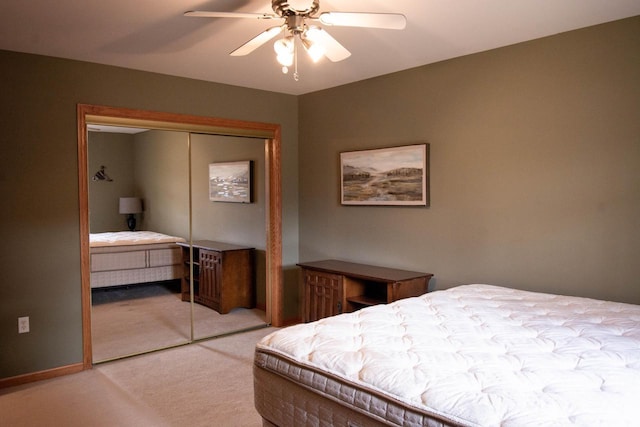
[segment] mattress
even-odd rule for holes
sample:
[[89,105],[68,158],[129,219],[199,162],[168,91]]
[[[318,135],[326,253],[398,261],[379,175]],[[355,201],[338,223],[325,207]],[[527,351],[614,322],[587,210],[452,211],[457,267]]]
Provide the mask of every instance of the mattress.
[[528,292],[487,285],[466,285],[431,293],[279,330],[266,337],[256,345],[254,371],[256,407],[268,425],[331,425],[338,418],[343,425],[524,426],[604,425],[637,425],[640,421],[640,406],[637,402],[640,391],[640,306],[575,297]]
[[103,247],[115,247],[166,243],[185,242],[184,238],[173,236],[151,231],[122,231],[118,232],[90,233],[90,248]]
[[94,288],[179,279],[181,276],[182,250],[175,242],[184,242],[185,239],[160,233],[148,231],[138,232],[120,232],[98,233],[90,234],[91,270],[91,287]]

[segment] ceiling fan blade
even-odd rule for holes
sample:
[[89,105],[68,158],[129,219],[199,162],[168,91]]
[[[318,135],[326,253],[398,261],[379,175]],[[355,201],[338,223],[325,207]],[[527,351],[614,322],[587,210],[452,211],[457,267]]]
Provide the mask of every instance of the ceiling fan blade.
[[184,13],[184,16],[193,17],[218,18],[241,18],[264,19],[270,19],[281,18],[275,15],[263,13],[253,13],[231,12],[221,12],[199,11],[188,11]]
[[396,29],[400,30],[405,28],[407,20],[405,16],[401,14],[389,13],[370,13],[348,12],[325,12],[320,14],[319,19],[321,23],[331,26],[344,26],[389,29]]
[[339,62],[351,56],[351,53],[326,31],[319,27],[313,26],[308,29],[306,33],[306,37],[313,41],[318,43],[323,47],[325,51],[324,55],[332,62]]
[[284,26],[276,26],[270,28],[259,34],[255,37],[244,44],[230,53],[231,56],[244,56],[249,54],[259,47],[275,37],[283,31]]

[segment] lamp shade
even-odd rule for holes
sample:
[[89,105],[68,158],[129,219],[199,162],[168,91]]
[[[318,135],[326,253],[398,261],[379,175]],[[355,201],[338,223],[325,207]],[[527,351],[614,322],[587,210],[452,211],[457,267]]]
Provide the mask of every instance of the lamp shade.
[[142,202],[140,198],[132,197],[121,197],[119,200],[119,214],[133,214],[142,212]]

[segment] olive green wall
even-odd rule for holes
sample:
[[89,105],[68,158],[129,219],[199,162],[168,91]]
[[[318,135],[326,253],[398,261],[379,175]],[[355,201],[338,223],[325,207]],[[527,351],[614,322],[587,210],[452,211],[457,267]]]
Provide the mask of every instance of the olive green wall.
[[[243,245],[249,245],[264,250],[266,246],[265,201],[265,147],[264,140],[245,138],[193,134],[191,142],[192,146],[192,183],[193,227],[194,239],[216,240]],[[251,160],[253,168],[253,202],[248,204],[241,203],[213,202],[209,200],[209,163]]]
[[135,195],[143,198],[144,212],[138,216],[141,220],[142,230],[150,230],[189,239],[189,156],[188,133],[156,130],[146,132],[135,135],[134,141],[135,177]]
[[[89,218],[90,232],[94,233],[123,230],[127,230],[126,216],[119,214],[119,197],[135,196],[133,143],[135,135],[125,134],[89,132],[88,139],[88,175],[90,179],[88,184],[89,192]],[[105,165],[105,172],[113,181],[91,179],[101,167]]]
[[[431,288],[441,289],[464,283],[483,283],[640,303],[640,17],[629,19],[425,66],[300,97],[300,261],[335,258],[435,273]],[[340,206],[339,196],[339,152],[411,144],[419,142],[431,143],[431,208]]]
[[[295,270],[298,246],[297,135],[298,131],[297,98],[292,96],[74,61],[4,51],[0,51],[0,133],[0,192],[4,200],[0,215],[0,233],[3,238],[0,266],[2,273],[0,290],[0,379],[80,363],[82,359],[82,330],[81,313],[76,104],[83,103],[275,123],[282,125],[283,221],[283,262],[285,269],[285,319],[298,316],[298,282],[290,272]],[[30,316],[31,333],[17,334],[17,318],[21,316]]]

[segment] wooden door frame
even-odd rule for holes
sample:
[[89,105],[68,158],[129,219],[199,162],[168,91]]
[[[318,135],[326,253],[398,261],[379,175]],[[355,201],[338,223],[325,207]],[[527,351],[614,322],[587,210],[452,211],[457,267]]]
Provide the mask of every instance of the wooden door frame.
[[88,156],[87,123],[139,127],[157,129],[244,137],[261,138],[265,140],[265,162],[267,170],[265,191],[268,207],[266,211],[266,303],[267,315],[273,326],[282,326],[283,320],[282,294],[283,286],[282,257],[282,202],[281,179],[281,125],[274,124],[208,117],[84,104],[77,104],[79,200],[80,230],[82,320],[83,354],[83,369],[92,368],[91,314],[90,262],[89,239]]

